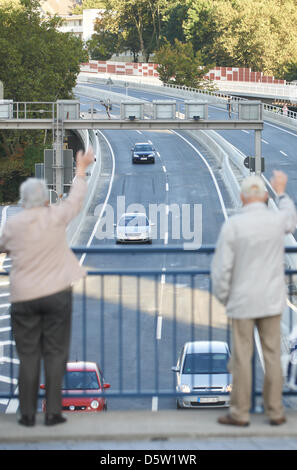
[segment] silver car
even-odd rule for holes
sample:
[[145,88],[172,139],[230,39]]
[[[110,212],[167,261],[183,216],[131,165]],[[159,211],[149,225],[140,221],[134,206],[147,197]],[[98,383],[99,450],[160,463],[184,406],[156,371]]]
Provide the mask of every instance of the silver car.
[[131,242],[138,243],[136,242],[145,243],[152,243],[151,224],[148,219],[145,213],[124,213],[120,218],[117,225],[116,230],[116,243],[126,243]]
[[[232,387],[232,379],[231,375],[228,371],[227,366],[230,356],[230,352],[227,343],[219,341],[196,341],[185,343],[179,356],[176,366],[171,368],[176,374],[177,382],[176,391],[188,394],[177,399],[177,408],[222,407],[229,406],[230,402],[230,394]],[[227,392],[227,395],[221,395],[217,392]],[[196,392],[195,396],[191,392]],[[203,392],[199,396],[199,392]]]

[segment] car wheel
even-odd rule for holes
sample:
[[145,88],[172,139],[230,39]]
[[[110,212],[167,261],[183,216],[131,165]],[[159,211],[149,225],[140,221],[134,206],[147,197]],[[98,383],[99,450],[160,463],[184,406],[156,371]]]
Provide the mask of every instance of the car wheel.
[[182,407],[179,402],[180,401],[176,400],[176,408],[178,409],[182,409]]
[[155,163],[155,159],[152,159],[152,163]]
[[152,244],[152,239],[149,239],[147,243],[150,244]]

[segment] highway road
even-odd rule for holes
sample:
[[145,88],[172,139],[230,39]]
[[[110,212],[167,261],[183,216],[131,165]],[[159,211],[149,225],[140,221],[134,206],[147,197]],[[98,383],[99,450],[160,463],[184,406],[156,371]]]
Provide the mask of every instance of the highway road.
[[[87,279],[87,315],[85,320],[82,315],[83,302],[81,294],[82,286],[78,285],[75,292],[72,341],[70,360],[83,359],[84,353],[82,338],[83,321],[87,323],[86,350],[86,359],[96,361],[103,368],[106,380],[112,385],[111,391],[121,388],[133,391],[139,386],[146,391],[157,385],[162,391],[173,387],[174,375],[170,369],[176,362],[177,354],[184,342],[193,339],[207,339],[209,332],[208,325],[209,303],[209,280],[203,276],[198,276],[194,279],[184,276],[174,278],[165,272],[172,267],[198,267],[203,269],[209,266],[208,256],[187,254],[156,255],[151,253],[148,245],[146,254],[138,255],[127,254],[113,255],[88,255],[81,260],[88,268],[131,268],[136,269],[147,268],[159,270],[162,274],[158,278],[148,277],[138,279],[136,275],[120,279],[116,276]],[[147,212],[152,204],[163,205],[169,216],[168,227],[161,234],[157,223],[155,244],[167,246],[192,241],[185,237],[174,238],[177,222],[181,225],[181,218],[170,212],[173,207],[181,214],[182,204],[188,204],[192,209],[195,204],[202,209],[201,219],[197,218],[198,224],[191,218],[190,233],[198,226],[202,244],[215,244],[222,222],[233,210],[229,193],[223,182],[215,159],[187,133],[168,131],[107,131],[98,133],[102,151],[102,162],[100,178],[78,244],[94,246],[115,243],[113,238],[98,239],[98,233],[106,228],[103,208],[110,210],[117,217],[119,204],[140,204]],[[265,122],[262,147],[267,169],[265,174],[269,177],[274,167],[284,169],[289,175],[288,192],[296,202],[294,150],[297,134],[279,126]],[[109,399],[108,409],[159,408],[175,408],[174,399]],[[135,165],[131,163],[130,149],[134,142],[151,141],[156,148],[158,157],[154,165]],[[1,307],[0,341],[3,347],[3,358],[9,355],[10,339],[7,284],[0,286],[3,303]],[[223,136],[245,154],[253,154],[253,135],[247,131],[219,131]],[[213,301],[213,326],[212,339],[227,340],[226,319],[220,306]],[[129,88],[129,95],[150,101],[154,99],[164,99],[164,95]],[[12,364],[6,360],[0,364],[0,391],[6,387]],[[209,105],[209,119],[228,119],[227,111]],[[0,402],[0,412],[13,412],[17,410],[17,400]],[[87,112],[94,100],[79,95],[82,112]],[[17,367],[17,357],[14,350],[14,361],[13,386],[16,387]],[[112,115],[119,116],[119,106],[113,106]],[[106,236],[112,237],[114,228],[109,225]],[[112,87],[112,91],[123,93],[123,87]],[[104,117],[105,110],[97,103],[97,108]],[[183,109],[182,101],[174,97],[179,104],[181,113]],[[259,385],[262,380],[259,372]]]

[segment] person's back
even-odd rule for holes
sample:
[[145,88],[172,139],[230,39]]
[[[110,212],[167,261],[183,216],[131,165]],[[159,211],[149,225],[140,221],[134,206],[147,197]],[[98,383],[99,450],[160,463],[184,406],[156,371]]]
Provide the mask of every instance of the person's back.
[[283,214],[272,211],[263,203],[255,202],[244,207],[241,213],[230,218],[229,223],[230,235],[234,241],[233,247],[234,255],[231,286],[228,302],[228,314],[234,318],[255,317],[260,315],[277,313],[283,309],[285,300],[285,285],[283,272],[284,266],[284,225]]
[[[282,311],[285,299],[284,262],[284,239],[285,233],[294,231],[296,226],[296,211],[293,202],[286,194],[281,194],[278,212],[273,211],[267,207],[266,202],[268,196],[263,182],[255,177],[248,177],[243,184],[250,186],[241,193],[243,203],[243,207],[240,213],[232,217],[224,223],[218,241],[215,254],[212,263],[212,283],[214,293],[223,304],[227,306],[226,312],[228,316],[236,318],[254,318]],[[261,193],[255,192],[253,187],[259,183],[261,187]]]

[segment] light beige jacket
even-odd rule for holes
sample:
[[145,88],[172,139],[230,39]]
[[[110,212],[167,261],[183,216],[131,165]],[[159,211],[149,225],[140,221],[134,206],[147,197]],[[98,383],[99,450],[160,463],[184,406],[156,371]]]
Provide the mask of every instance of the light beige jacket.
[[239,214],[231,217],[224,224],[220,233],[212,263],[211,271],[212,287],[214,294],[226,307],[226,315],[232,318],[253,318],[277,315],[282,313],[286,303],[286,289],[284,273],[284,251],[285,233],[294,232],[296,228],[297,218],[294,203],[286,194],[280,200],[278,212],[272,211],[263,203],[252,203],[244,206]]
[[12,266],[10,274],[10,284],[11,302],[27,301],[54,294],[68,287],[85,275],[85,269],[80,266],[77,259],[68,245],[66,235],[66,228],[68,224],[79,212],[82,207],[87,188],[87,183],[83,177],[76,177],[68,197],[58,205],[25,209],[9,219],[6,223],[0,238],[0,252],[7,252],[12,260]]

